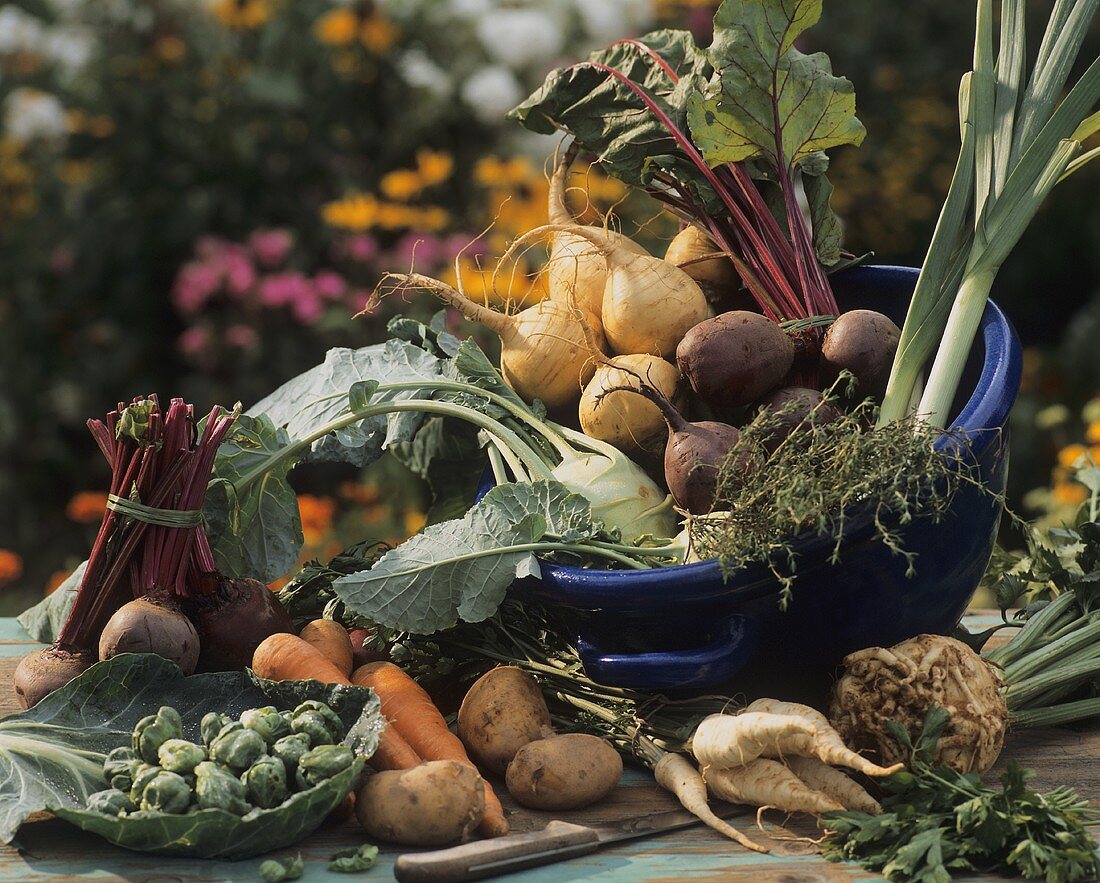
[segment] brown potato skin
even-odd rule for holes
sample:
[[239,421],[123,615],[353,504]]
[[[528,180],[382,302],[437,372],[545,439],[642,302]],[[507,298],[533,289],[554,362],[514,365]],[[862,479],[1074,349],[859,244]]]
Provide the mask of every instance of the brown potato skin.
[[514,666],[502,666],[489,671],[473,684],[462,701],[457,720],[457,732],[470,757],[481,769],[503,776],[516,753],[525,745],[553,733],[549,711],[538,684],[531,675]]
[[414,846],[442,846],[460,841],[476,827],[484,812],[485,801],[481,778],[471,766],[454,760],[428,761],[410,769],[381,772],[370,776],[356,794],[355,813],[360,824],[371,837],[388,842]]
[[701,322],[690,329],[677,347],[676,360],[681,372],[701,398],[714,407],[736,407],[749,404],[780,385],[794,364],[795,344],[780,327],[761,314],[736,309]]
[[509,792],[521,804],[530,808],[545,810],[566,810],[582,808],[598,801],[607,795],[620,780],[623,767],[621,757],[607,741],[589,734],[564,734],[529,743],[518,751],[507,770],[506,781]]

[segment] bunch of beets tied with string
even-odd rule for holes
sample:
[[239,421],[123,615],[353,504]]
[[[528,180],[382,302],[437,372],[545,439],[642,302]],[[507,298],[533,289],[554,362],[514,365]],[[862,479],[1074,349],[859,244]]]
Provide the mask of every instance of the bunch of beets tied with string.
[[268,635],[293,628],[288,616],[264,584],[252,579],[226,579],[218,572],[203,525],[201,511],[218,447],[229,433],[238,414],[215,406],[201,423],[196,423],[192,406],[175,397],[164,411],[155,395],[120,404],[102,420],[88,420],[88,428],[112,470],[108,503],[70,612],[52,647],[26,656],[15,671],[14,686],[20,701],[28,708],[96,662],[124,652],[152,652],[176,662],[183,671],[244,669],[257,645]]

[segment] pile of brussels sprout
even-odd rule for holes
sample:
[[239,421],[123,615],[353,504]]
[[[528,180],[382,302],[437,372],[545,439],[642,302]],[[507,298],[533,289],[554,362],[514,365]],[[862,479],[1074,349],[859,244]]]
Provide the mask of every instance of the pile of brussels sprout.
[[176,710],[166,706],[138,722],[133,731],[131,747],[116,747],[106,758],[103,775],[111,788],[90,795],[87,809],[111,815],[155,813],[181,814],[216,807],[242,817],[252,811],[275,808],[296,792],[307,790],[347,769],[355,760],[351,749],[340,743],[346,730],[338,715],[322,702],[309,700],[289,712],[280,712],[271,706],[247,710],[236,720],[214,711],[204,715],[200,725],[201,745],[184,740],[182,719]]

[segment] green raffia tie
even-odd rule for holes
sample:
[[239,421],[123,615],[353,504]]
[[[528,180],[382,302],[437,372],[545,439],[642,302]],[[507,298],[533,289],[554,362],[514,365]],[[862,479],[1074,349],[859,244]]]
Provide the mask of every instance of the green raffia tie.
[[156,508],[110,493],[106,507],[120,514],[148,524],[173,528],[193,528],[202,525],[202,510],[180,510]]

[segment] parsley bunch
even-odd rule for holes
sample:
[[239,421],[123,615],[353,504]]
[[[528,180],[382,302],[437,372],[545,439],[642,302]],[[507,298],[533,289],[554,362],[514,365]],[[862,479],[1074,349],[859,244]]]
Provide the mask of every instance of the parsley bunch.
[[1085,825],[1099,819],[1070,788],[1060,787],[1043,796],[1027,786],[1028,772],[1011,762],[1001,779],[1001,791],[982,786],[979,776],[929,764],[928,759],[949,714],[938,707],[930,712],[915,746],[902,727],[894,727],[894,735],[911,750],[910,770],[897,773],[882,781],[884,813],[876,816],[850,811],[830,813],[823,818],[827,833],[824,856],[831,861],[853,860],[891,880],[918,883],[947,883],[954,873],[969,871],[996,871],[1054,883],[1071,883],[1100,875],[1100,850]]

